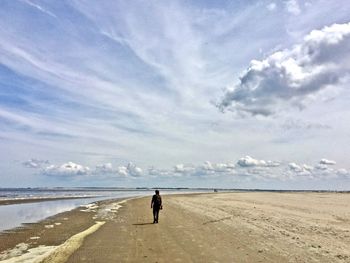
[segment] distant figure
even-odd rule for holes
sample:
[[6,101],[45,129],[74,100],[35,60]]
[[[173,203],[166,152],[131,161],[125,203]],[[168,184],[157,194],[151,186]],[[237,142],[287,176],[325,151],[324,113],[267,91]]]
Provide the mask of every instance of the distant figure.
[[163,209],[162,208],[162,201],[161,197],[159,193],[159,190],[155,190],[155,195],[153,195],[151,203],[151,208],[153,208],[153,215],[154,219],[153,223],[158,223],[159,215],[159,210]]

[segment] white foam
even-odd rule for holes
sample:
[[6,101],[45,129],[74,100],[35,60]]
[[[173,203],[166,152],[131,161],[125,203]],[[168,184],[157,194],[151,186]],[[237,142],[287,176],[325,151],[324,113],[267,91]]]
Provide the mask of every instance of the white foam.
[[39,246],[35,248],[28,249],[29,245],[25,243],[18,244],[15,248],[11,249],[5,251],[0,254],[0,259],[2,263],[52,263],[65,262],[74,251],[80,247],[85,237],[93,233],[99,229],[105,222],[95,222],[97,223],[84,231],[77,234],[73,236],[67,240],[62,244],[58,246]]
[[0,253],[0,260],[2,260],[18,256],[22,254],[28,249],[29,245],[25,243],[19,243],[12,249],[8,249]]
[[87,209],[82,209],[79,211],[86,212],[96,212],[96,209],[100,207],[96,204],[94,203],[90,203],[92,204],[82,205],[79,207],[84,207]]
[[93,233],[99,229],[105,222],[95,222],[97,223],[84,231],[77,234],[73,236],[67,240],[48,255],[45,259],[40,262],[42,263],[57,263],[66,262],[70,255],[81,246],[85,237]]
[[112,203],[105,205],[102,206],[103,209],[99,209],[97,217],[98,216],[99,218],[111,220],[115,218],[118,211],[122,206],[121,204],[125,203],[126,202],[131,199],[127,199],[114,203]]
[[0,262],[5,263],[36,263],[40,262],[52,253],[57,247],[58,246],[38,246],[38,247],[26,250],[25,253],[21,250],[22,254],[16,256],[12,256]]
[[54,228],[54,225],[45,225],[44,227],[48,229]]

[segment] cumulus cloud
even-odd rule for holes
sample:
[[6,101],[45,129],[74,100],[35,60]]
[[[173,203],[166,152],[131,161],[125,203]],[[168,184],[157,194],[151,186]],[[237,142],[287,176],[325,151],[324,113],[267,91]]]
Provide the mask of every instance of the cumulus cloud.
[[194,171],[194,167],[190,166],[187,166],[183,164],[178,164],[174,166],[174,172],[177,173],[186,173]]
[[203,165],[198,167],[197,170],[198,172],[207,173],[231,173],[235,168],[235,164],[231,163],[212,163],[208,161],[205,161]]
[[220,163],[215,163],[208,161],[198,165],[190,164],[176,164],[173,168],[165,169],[159,169],[155,167],[151,167],[143,171],[142,169],[131,162],[124,166],[115,167],[110,163],[106,163],[98,165],[92,170],[88,167],[78,164],[72,162],[68,162],[61,165],[50,165],[42,169],[43,174],[60,177],[86,176],[100,178],[119,178],[126,177],[161,178],[182,177],[186,178],[195,177],[211,178],[227,176],[235,180],[280,180],[284,181],[289,180],[297,180],[301,178],[310,180],[313,179],[338,178],[350,178],[350,172],[346,169],[337,169],[329,166],[335,165],[335,161],[324,159],[314,165],[300,164],[293,162],[278,162],[255,159],[249,156],[246,156],[237,160],[236,165],[232,162]]
[[71,162],[67,162],[69,163],[65,163],[59,166],[55,165],[51,165],[43,169],[44,174],[48,175],[59,176],[67,176],[82,175],[86,175],[90,172],[90,168]]
[[49,164],[49,161],[47,160],[42,160],[31,158],[33,159],[30,159],[22,163],[25,167],[30,168],[41,168],[45,165]]
[[319,163],[314,166],[304,164],[302,165],[297,164],[293,162],[291,162],[290,164],[289,162],[287,169],[285,169],[282,173],[282,177],[293,180],[297,180],[299,177],[303,177],[309,179],[323,179],[346,178],[350,178],[350,172],[346,169],[343,168],[337,169],[330,167],[326,164],[321,164]]
[[118,167],[116,173],[122,176],[140,177],[141,175],[142,177],[143,171],[140,167],[138,167],[134,164],[131,162],[129,162],[127,166],[120,166]]
[[334,165],[337,163],[335,161],[331,160],[329,160],[324,158],[322,159],[321,159],[319,163],[325,165]]
[[140,167],[138,167],[132,163],[130,163],[132,162],[128,163],[127,169],[130,175],[136,177],[141,176],[143,171],[142,170]]
[[231,88],[228,88],[218,106],[222,110],[231,110],[242,115],[261,115],[268,116],[274,114],[281,109],[295,107],[300,109],[305,107],[306,102],[312,99],[316,99],[321,90],[335,86],[348,80],[350,65],[349,61],[350,57],[350,23],[344,24],[335,24],[325,27],[320,30],[314,30],[304,37],[303,42],[291,48],[273,53],[264,60],[252,60],[249,67],[240,79],[239,83]]
[[244,156],[246,157],[240,158],[237,162],[237,164],[241,167],[252,167],[257,166],[274,167],[279,166],[279,164],[280,163],[271,161],[259,160],[255,159],[249,156]]
[[176,176],[182,176],[209,177],[228,176],[241,177],[247,179],[258,178],[262,178],[273,177],[273,176],[270,170],[279,166],[280,164],[276,162],[260,160],[256,160],[249,156],[245,156],[247,157],[242,158],[237,161],[237,165],[231,162],[223,163],[214,163],[207,161],[200,165],[196,165],[188,164],[190,165],[179,164],[174,166],[173,173],[167,173],[167,177],[172,175]]
[[124,177],[128,176],[128,171],[126,166],[119,166],[117,169],[117,173],[122,176],[126,176]]
[[[179,164],[175,165],[172,172],[177,176],[216,176],[220,174],[230,174],[234,171],[235,167],[236,166],[232,163],[213,163],[209,161],[205,161],[202,165],[194,165],[190,164],[190,165]],[[171,176],[171,173],[166,174]]]
[[311,173],[314,169],[314,167],[309,165],[303,164],[304,165],[299,165],[293,162],[292,162],[288,164],[290,170],[294,171],[295,172],[300,175],[311,175]]
[[[109,178],[118,177],[139,177],[145,174],[142,169],[131,162],[130,162],[125,166],[121,166],[114,168],[111,163],[107,163],[96,165],[95,169],[90,169],[89,167],[74,163],[75,162],[68,162],[61,165],[51,165],[44,167],[42,166],[41,172],[46,175],[55,176],[78,176],[87,175],[91,177]],[[28,162],[27,166],[32,165],[32,162]]]

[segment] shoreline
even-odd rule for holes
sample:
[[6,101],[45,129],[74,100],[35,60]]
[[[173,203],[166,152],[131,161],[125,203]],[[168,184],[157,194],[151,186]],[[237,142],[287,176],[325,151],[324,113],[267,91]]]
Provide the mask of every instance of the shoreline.
[[[119,203],[123,203],[132,198],[115,198],[105,200],[97,201],[86,205],[80,206],[72,210],[59,213],[34,223],[25,223],[20,226],[0,232],[0,261],[2,262],[18,256],[34,253],[38,258],[50,249],[57,248],[72,237],[92,227],[96,224],[96,220],[108,219],[109,220],[115,217],[116,212],[121,207]],[[101,213],[97,208],[101,208],[106,213]]]
[[39,198],[41,197],[35,198],[28,198],[8,199],[0,199],[0,206],[7,205],[23,204],[28,203],[34,203],[41,202],[54,201],[65,200],[82,199],[97,198],[101,196],[78,196],[72,197],[66,196],[68,197],[47,197]]

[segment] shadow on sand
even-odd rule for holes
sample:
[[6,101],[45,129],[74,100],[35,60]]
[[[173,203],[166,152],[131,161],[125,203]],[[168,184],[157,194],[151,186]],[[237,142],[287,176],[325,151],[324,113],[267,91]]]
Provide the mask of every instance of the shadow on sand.
[[153,223],[134,223],[136,224],[131,224],[137,226],[149,225],[153,225]]

